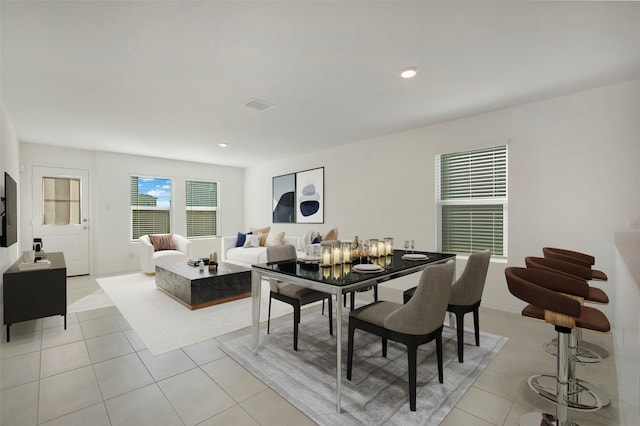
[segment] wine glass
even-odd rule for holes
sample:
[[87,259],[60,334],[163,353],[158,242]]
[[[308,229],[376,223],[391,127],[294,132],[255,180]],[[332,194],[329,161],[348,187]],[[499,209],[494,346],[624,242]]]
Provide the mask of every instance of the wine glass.
[[410,241],[408,240],[404,240],[405,255],[406,254],[408,253],[408,250],[410,246]]
[[415,241],[416,240],[411,240],[410,244],[412,252],[413,253],[414,253]]

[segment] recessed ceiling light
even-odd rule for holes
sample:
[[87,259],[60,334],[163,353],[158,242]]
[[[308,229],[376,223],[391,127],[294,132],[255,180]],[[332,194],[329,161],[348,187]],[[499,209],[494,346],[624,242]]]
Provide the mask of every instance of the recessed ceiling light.
[[228,144],[223,142],[224,143],[219,143],[218,146],[224,148],[228,146]]
[[414,67],[410,67],[403,69],[400,74],[401,77],[407,79],[412,78],[416,76],[418,71],[418,68]]

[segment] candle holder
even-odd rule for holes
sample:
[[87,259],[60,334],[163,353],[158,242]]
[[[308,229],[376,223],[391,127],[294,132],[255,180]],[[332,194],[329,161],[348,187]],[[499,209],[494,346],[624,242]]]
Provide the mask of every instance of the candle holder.
[[333,265],[332,251],[332,247],[330,246],[322,246],[321,262],[321,266],[327,268]]
[[343,263],[348,264],[352,263],[352,244],[348,242],[344,242],[341,246],[342,254],[342,259]]
[[337,246],[332,246],[332,250],[333,262],[334,265],[338,265],[342,263],[341,247]]
[[369,256],[372,258],[376,258],[380,255],[378,251],[379,247],[378,240],[376,239],[370,239],[369,242]]
[[394,241],[392,237],[387,237],[384,239],[385,245],[385,249],[387,257],[388,256],[392,256],[393,254],[393,247]]

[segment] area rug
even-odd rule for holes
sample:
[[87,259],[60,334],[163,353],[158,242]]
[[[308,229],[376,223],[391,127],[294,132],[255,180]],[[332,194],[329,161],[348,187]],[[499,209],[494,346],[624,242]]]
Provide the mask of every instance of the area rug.
[[[455,330],[445,327],[443,337],[444,385],[438,382],[435,349],[435,342],[422,345],[418,354],[417,383],[417,411],[411,412],[409,408],[407,358],[403,345],[389,341],[387,358],[381,357],[381,340],[374,335],[357,330],[355,340],[354,363],[352,381],[346,380],[346,350],[347,328],[344,322],[344,343],[342,391],[342,412],[337,414],[335,401],[336,341],[328,332],[327,317],[315,312],[303,317],[300,324],[298,352],[292,350],[293,337],[291,324],[283,324],[272,329],[269,335],[261,331],[259,350],[255,354],[250,345],[250,336],[243,336],[224,343],[221,348],[238,362],[320,425],[439,425],[506,342],[507,338],[483,332],[480,338],[481,346],[464,345],[464,363],[458,363]],[[465,331],[465,341],[474,342],[473,332]]]
[[[140,273],[96,279],[106,294],[151,352],[157,355],[244,328],[251,325],[251,297],[195,310],[191,310],[156,288],[155,277]],[[293,312],[291,306],[276,301],[272,303],[271,319]],[[261,300],[261,321],[266,321],[269,296],[269,285],[263,282]]]

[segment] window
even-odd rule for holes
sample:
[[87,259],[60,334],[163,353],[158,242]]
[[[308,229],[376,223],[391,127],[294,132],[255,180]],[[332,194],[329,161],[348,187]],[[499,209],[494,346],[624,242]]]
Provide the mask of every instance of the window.
[[186,207],[187,237],[198,237],[213,236],[217,235],[217,183],[213,182],[186,180]]
[[446,252],[469,253],[490,249],[493,256],[506,257],[507,167],[507,146],[499,146],[490,148],[454,153],[444,154],[436,156],[436,167],[439,249]]
[[172,179],[164,178],[143,177],[137,176],[131,176],[130,183],[131,213],[131,231],[132,239],[138,239],[140,236],[148,234],[170,233],[172,189]]
[[81,213],[80,208],[80,179],[49,177],[43,177],[43,225],[79,225]]

